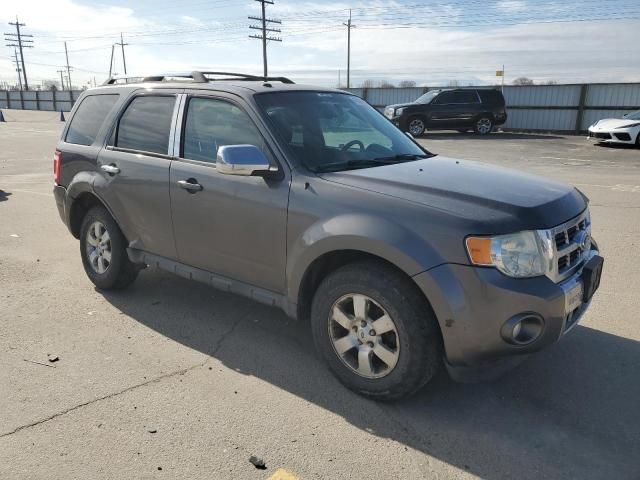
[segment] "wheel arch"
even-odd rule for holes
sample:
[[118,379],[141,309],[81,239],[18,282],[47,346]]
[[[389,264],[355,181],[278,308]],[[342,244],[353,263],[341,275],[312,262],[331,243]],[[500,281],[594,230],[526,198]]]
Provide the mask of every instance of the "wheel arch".
[[325,276],[343,265],[362,260],[377,260],[394,268],[409,278],[444,262],[442,258],[425,239],[413,232],[389,220],[356,215],[345,215],[314,225],[289,249],[287,273],[287,295],[290,303],[296,305],[292,312],[299,318],[308,318],[310,304],[317,287]]
[[81,172],[72,180],[67,189],[67,193],[65,201],[65,210],[67,212],[67,221],[69,230],[75,238],[79,239],[82,220],[88,211],[95,206],[102,206],[108,211],[116,223],[120,227],[119,223],[106,203],[95,191],[93,187],[97,174],[94,172]]

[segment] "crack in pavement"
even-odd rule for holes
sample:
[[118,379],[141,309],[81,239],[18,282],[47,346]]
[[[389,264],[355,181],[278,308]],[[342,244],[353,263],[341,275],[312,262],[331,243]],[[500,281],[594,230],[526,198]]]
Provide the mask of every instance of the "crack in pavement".
[[47,417],[18,427],[11,431],[0,434],[0,439],[14,434],[20,431],[42,424],[86,406],[105,400],[110,399],[145,386],[154,383],[159,382],[165,379],[184,374],[195,369],[205,366],[210,359],[211,355],[214,355],[222,346],[224,342],[246,318],[247,314],[252,310],[250,308],[245,314],[236,320],[227,331],[222,334],[211,352],[204,361],[192,366],[162,375],[146,381],[126,388],[122,390],[105,395],[76,405],[51,415]]

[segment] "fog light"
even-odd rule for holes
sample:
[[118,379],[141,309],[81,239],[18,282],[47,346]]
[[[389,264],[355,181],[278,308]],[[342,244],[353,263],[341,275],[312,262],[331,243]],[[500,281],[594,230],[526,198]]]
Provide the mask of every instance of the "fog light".
[[516,345],[527,345],[539,338],[543,331],[544,327],[544,321],[539,315],[531,313],[524,313],[515,316],[508,320],[503,326],[501,330],[501,335],[506,342]]

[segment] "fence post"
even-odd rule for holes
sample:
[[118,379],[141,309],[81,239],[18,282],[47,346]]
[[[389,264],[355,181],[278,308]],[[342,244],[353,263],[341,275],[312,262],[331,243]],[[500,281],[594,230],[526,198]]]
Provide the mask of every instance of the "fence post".
[[53,91],[52,89],[52,95],[53,111],[57,111],[56,96],[56,90],[58,89],[54,89]]
[[35,90],[36,106],[36,110],[40,110],[39,90]]
[[363,100],[365,100],[368,104],[368,94],[369,88],[365,88],[367,87],[363,88]]
[[9,90],[5,90],[6,101],[7,105],[7,109],[10,109],[10,97]]
[[584,115],[585,106],[588,90],[588,84],[581,84],[580,95],[578,109],[576,117],[575,132],[576,134],[580,134]]
[[20,106],[21,109],[24,110],[24,104],[23,95],[23,91],[21,90],[19,90]]

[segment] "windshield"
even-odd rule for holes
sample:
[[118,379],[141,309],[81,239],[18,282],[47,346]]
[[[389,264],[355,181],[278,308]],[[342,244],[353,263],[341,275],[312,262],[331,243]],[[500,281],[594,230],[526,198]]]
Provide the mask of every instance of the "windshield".
[[633,112],[632,112],[624,116],[625,119],[630,120],[640,120],[640,110],[637,111]]
[[323,172],[372,167],[424,158],[431,155],[423,150],[361,98],[348,94],[305,91],[278,92],[255,95],[256,102],[268,118],[278,137],[287,147],[296,160],[314,172]]
[[426,93],[419,97],[419,98],[415,100],[415,103],[426,104],[430,103],[440,92],[441,91],[435,90]]

